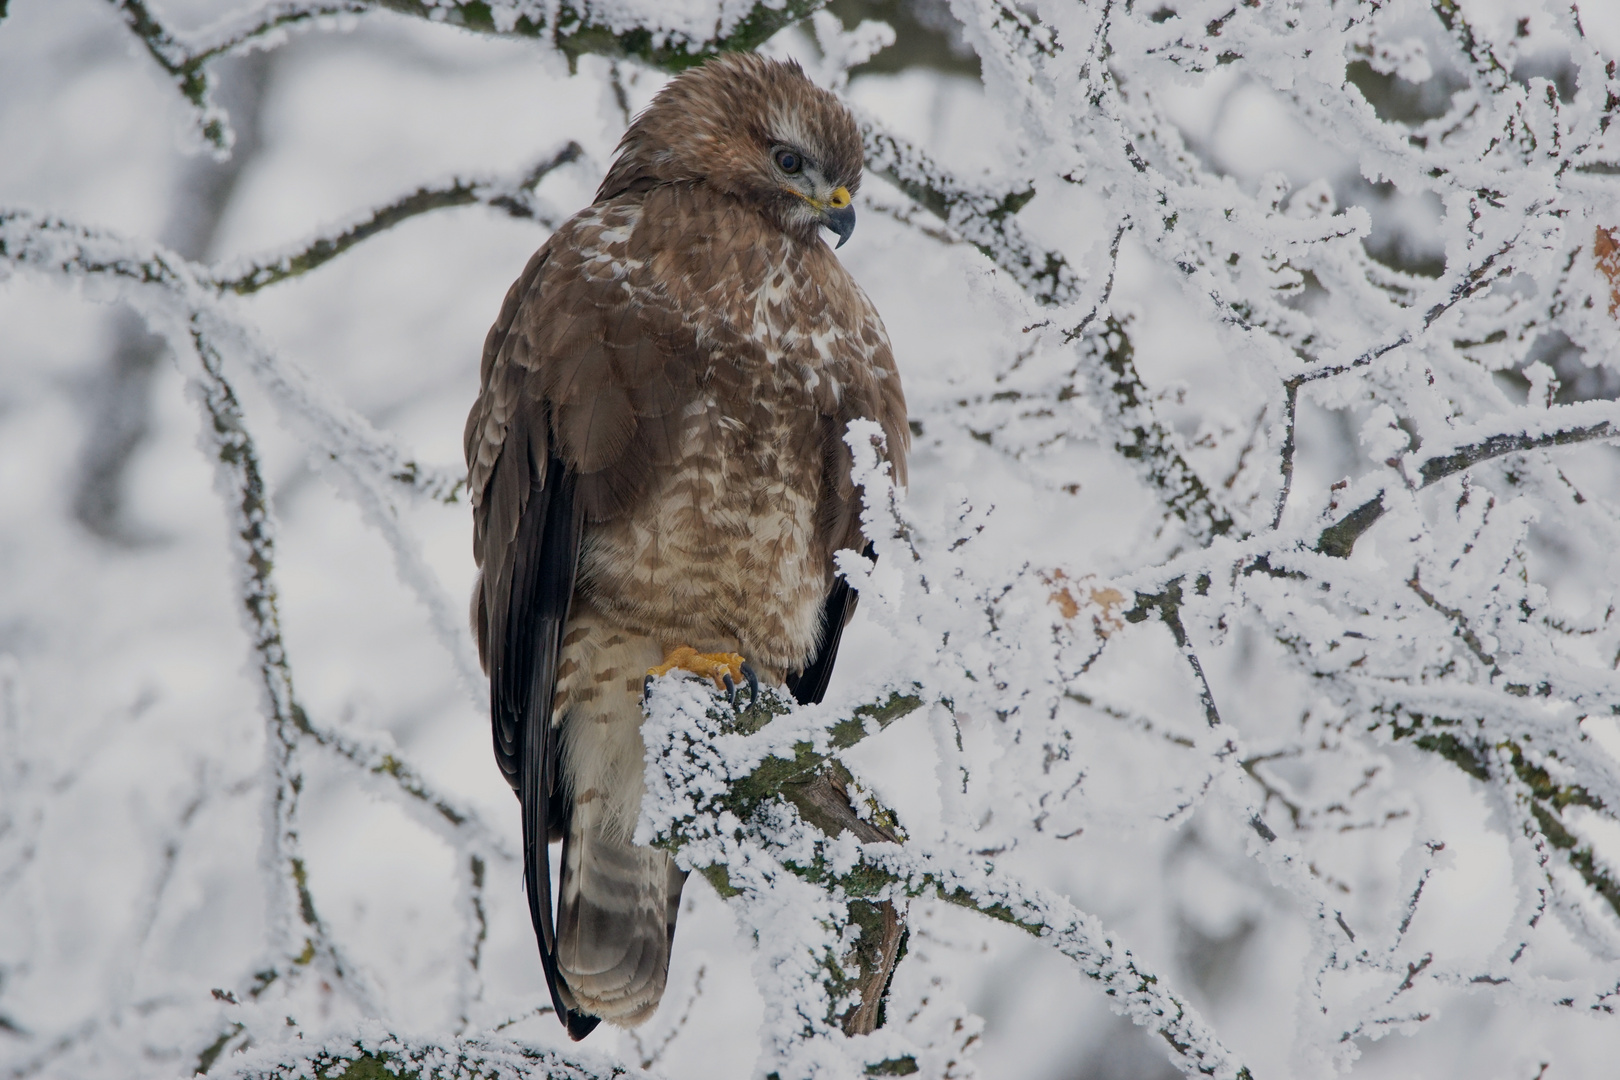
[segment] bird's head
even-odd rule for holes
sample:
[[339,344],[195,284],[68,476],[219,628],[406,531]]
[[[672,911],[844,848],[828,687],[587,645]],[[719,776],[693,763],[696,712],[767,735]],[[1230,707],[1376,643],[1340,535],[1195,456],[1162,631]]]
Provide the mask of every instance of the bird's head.
[[840,247],[854,229],[855,217],[852,200],[859,186],[863,161],[860,135],[853,116],[834,95],[810,82],[797,63],[768,60],[753,54],[724,54],[674,78],[635,120],[620,143],[617,158],[597,194],[598,201],[629,191],[668,183],[697,182],[725,192],[753,206],[783,230],[807,241],[822,227],[838,234]]

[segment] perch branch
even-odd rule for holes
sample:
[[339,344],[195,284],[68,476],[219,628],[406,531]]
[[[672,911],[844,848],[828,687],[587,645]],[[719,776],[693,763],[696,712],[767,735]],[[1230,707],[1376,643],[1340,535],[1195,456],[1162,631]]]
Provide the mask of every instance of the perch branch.
[[[673,852],[685,851],[724,896],[737,896],[748,888],[733,879],[726,864],[704,865],[713,837],[734,837],[737,822],[762,845],[783,844],[782,866],[794,876],[857,903],[933,894],[1048,941],[1131,1013],[1135,1021],[1157,1030],[1185,1071],[1247,1079],[1249,1071],[1234,1060],[1188,1004],[1140,965],[1091,917],[1061,899],[1001,877],[988,860],[957,851],[945,857],[899,841],[892,813],[869,801],[870,817],[848,825],[827,814],[829,807],[849,815],[847,796],[806,798],[805,788],[826,779],[837,789],[846,778],[835,756],[923,705],[920,687],[892,690],[884,700],[854,708],[848,715],[811,727],[776,690],[765,689],[749,708],[734,714],[721,698],[706,694],[653,703],[647,738],[658,764],[649,769],[649,791],[676,796],[659,800],[663,811],[678,816],[657,824],[658,844]],[[798,839],[780,840],[778,829],[748,828],[782,801],[794,805],[812,833],[810,859]],[[859,859],[852,868],[833,858],[828,847],[846,827],[859,842]],[[916,1067],[903,1058],[871,1066],[901,1073]]]

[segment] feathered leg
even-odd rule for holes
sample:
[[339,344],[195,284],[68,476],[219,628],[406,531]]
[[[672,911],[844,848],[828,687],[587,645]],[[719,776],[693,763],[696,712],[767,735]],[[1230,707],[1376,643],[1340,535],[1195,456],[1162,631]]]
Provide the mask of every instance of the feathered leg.
[[557,966],[580,1010],[623,1026],[636,1026],[655,1012],[664,989],[684,875],[666,852],[631,843],[644,789],[641,697],[646,670],[663,655],[659,642],[609,625],[583,604],[570,620],[559,671],[557,704],[563,714],[562,737],[563,783],[573,808],[562,854],[557,916]]

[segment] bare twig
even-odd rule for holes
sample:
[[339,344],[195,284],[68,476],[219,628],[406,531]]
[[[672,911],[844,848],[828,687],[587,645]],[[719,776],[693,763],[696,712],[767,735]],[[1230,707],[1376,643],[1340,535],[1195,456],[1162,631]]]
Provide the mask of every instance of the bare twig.
[[689,1020],[694,1006],[702,994],[704,980],[706,973],[706,965],[700,965],[694,977],[692,989],[679,1017],[650,1051],[643,1045],[638,1033],[632,1030],[630,1035],[640,1061],[641,1068],[650,1069],[657,1064],[674,1039],[683,1031]]

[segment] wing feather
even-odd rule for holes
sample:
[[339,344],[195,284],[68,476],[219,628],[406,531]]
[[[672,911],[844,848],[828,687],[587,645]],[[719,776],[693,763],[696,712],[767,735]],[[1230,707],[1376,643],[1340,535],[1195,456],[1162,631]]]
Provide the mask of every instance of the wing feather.
[[801,705],[821,702],[828,687],[844,629],[856,609],[858,595],[832,566],[833,554],[842,549],[860,550],[867,558],[876,559],[875,549],[862,530],[860,520],[860,491],[852,481],[852,454],[844,438],[852,419],[875,419],[885,434],[885,453],[897,485],[905,484],[909,431],[903,393],[888,339],[878,315],[863,292],[845,274],[846,290],[827,290],[828,301],[840,307],[845,321],[859,326],[858,340],[869,352],[868,362],[849,365],[850,380],[823,421],[821,444],[823,479],[818,523],[833,580],[822,610],[822,633],[818,648],[801,672],[788,675],[787,686]]

